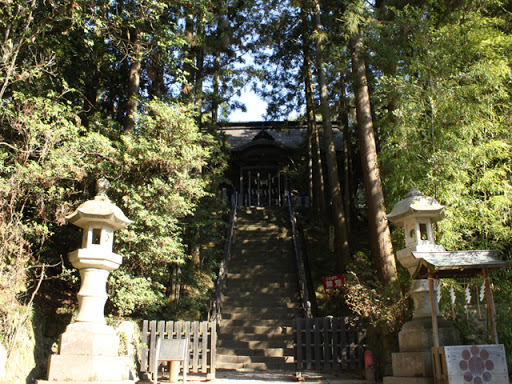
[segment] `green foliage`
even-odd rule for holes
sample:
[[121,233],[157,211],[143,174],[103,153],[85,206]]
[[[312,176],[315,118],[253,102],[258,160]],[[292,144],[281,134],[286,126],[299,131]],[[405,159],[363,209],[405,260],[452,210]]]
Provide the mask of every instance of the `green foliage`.
[[[88,162],[88,139],[80,125],[78,117],[68,105],[52,95],[48,97],[27,97],[16,92],[11,99],[3,102],[3,117],[0,122],[0,133],[2,140],[0,147],[0,235],[2,239],[0,247],[0,278],[3,283],[0,295],[3,304],[14,303],[18,294],[26,289],[26,267],[38,261],[45,262],[44,254],[48,252],[47,243],[57,228],[64,223],[64,215],[69,212],[75,193],[75,188],[92,167]],[[9,305],[2,306],[2,311],[9,311]]]
[[115,271],[110,275],[108,283],[111,288],[109,294],[109,298],[115,312],[118,316],[123,317],[131,315],[137,311],[141,315],[149,315],[158,312],[162,303],[166,303],[165,292],[165,286],[152,281],[150,277],[142,276],[135,276],[128,273],[124,267]]
[[383,288],[376,279],[375,267],[366,254],[362,252],[358,252],[349,266],[346,277],[347,283],[344,294],[345,302],[348,307],[353,313],[368,319],[373,327],[379,327],[384,323],[390,332],[397,334],[400,330],[404,322],[410,319],[412,314],[409,300],[407,294],[409,290],[411,281],[410,276],[406,270],[400,267],[398,277],[389,287]]
[[512,205],[511,167],[510,104],[510,55],[506,48],[512,43],[511,37],[499,31],[500,20],[482,16],[476,12],[465,13],[464,18],[445,25],[436,25],[432,19],[424,18],[418,9],[411,7],[397,14],[397,23],[404,26],[414,24],[419,27],[409,30],[410,49],[414,51],[401,63],[396,75],[381,77],[381,98],[385,100],[387,93],[394,92],[398,95],[393,113],[393,124],[386,125],[381,157],[386,190],[390,201],[399,201],[409,188],[414,185],[424,193],[435,197],[446,206],[447,217],[439,226],[440,242],[448,249],[497,248],[507,252],[512,236],[510,209]]
[[[381,35],[393,36],[396,55],[381,56],[377,62],[386,74],[380,77],[376,99],[380,107],[388,108],[382,115],[380,129],[382,133],[381,168],[389,207],[403,197],[412,186],[435,198],[446,207],[446,218],[437,225],[437,242],[449,250],[476,249],[500,249],[502,259],[510,259],[512,239],[511,213],[512,203],[512,141],[510,133],[511,113],[511,60],[510,49],[512,37],[505,29],[504,18],[489,13],[482,3],[472,3],[465,7],[437,7],[439,2],[432,2],[421,5],[393,9],[393,23],[381,25]],[[510,290],[509,270],[495,277],[499,333],[503,336],[502,342],[511,347],[509,311],[500,303],[507,303]],[[473,334],[474,326],[465,323],[465,308],[454,308],[459,326],[465,336]],[[441,303],[441,310],[450,317],[453,309],[445,297]]]
[[[64,217],[81,202],[92,197],[86,186],[101,175],[112,179],[111,198],[135,223],[117,234],[115,246],[124,257],[123,266],[110,277],[111,305],[112,312],[123,317],[131,314],[148,315],[166,310],[167,300],[166,293],[172,281],[169,276],[169,265],[185,265],[188,261],[187,244],[183,241],[184,223],[193,215],[198,204],[203,201],[202,211],[208,211],[213,204],[218,214],[212,216],[218,223],[210,227],[203,226],[199,242],[213,249],[222,245],[224,230],[222,213],[225,207],[206,190],[216,179],[210,175],[203,177],[202,169],[207,167],[214,150],[219,151],[213,137],[200,133],[195,124],[194,116],[186,112],[184,106],[172,106],[156,101],[148,102],[141,111],[137,131],[130,135],[122,135],[119,140],[112,140],[102,134],[84,130],[77,115],[69,104],[56,97],[27,97],[17,93],[10,102],[5,102],[2,123],[1,169],[0,190],[2,194],[0,224],[2,243],[0,247],[2,291],[0,297],[4,319],[9,318],[9,310],[26,287],[27,267],[35,263],[53,263],[63,258],[65,253],[72,250],[74,242],[70,242],[69,232],[79,233],[76,229],[61,230],[65,222]],[[219,253],[212,252],[204,257],[206,268],[215,268]],[[200,297],[203,312],[196,313],[196,317],[204,316],[205,301],[210,292]],[[60,239],[68,242],[65,247],[55,248]],[[200,286],[212,288],[201,277]],[[196,284],[192,275],[187,282],[191,285]],[[221,160],[215,159],[221,170]]]
[[[206,189],[207,185],[201,170],[206,167],[215,147],[213,137],[199,132],[192,115],[186,113],[184,106],[171,106],[155,100],[144,105],[136,130],[132,135],[122,137],[122,142],[118,144],[119,161],[104,170],[113,180],[116,175],[123,174],[122,178],[113,182],[112,200],[121,202],[125,215],[135,222],[116,236],[116,246],[123,250],[124,262],[120,269],[113,274],[111,279],[112,303],[118,314],[122,316],[133,314],[143,315],[165,310],[169,299],[165,296],[170,284],[176,284],[169,276],[169,265],[185,265],[190,262],[190,255],[187,251],[188,244],[183,241],[185,224],[195,214],[198,204],[209,195]],[[223,234],[221,226],[202,229],[207,232],[206,237],[216,237],[217,243]]]

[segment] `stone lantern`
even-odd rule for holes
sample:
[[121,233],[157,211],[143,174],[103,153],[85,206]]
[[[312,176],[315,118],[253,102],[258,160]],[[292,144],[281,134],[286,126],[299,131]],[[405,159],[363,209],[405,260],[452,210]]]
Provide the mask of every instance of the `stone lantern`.
[[[433,344],[432,331],[432,322],[428,279],[415,279],[412,283],[410,294],[413,300],[414,308],[412,321],[405,323],[399,335],[400,352],[392,354],[393,376],[384,378],[384,384],[417,383],[433,383],[433,374],[431,348]],[[420,261],[412,252],[441,252],[445,249],[434,242],[432,224],[444,218],[444,206],[440,205],[434,198],[425,196],[415,189],[411,189],[404,200],[398,202],[387,216],[390,222],[396,226],[404,228],[406,248],[396,252],[397,258],[402,265],[407,268],[412,277],[415,272]],[[456,344],[457,333],[448,323],[440,320],[440,335],[443,341],[450,344]]]
[[[406,248],[401,250],[397,251],[397,259],[409,272],[412,277],[420,261],[413,254],[413,252],[423,252],[444,251],[444,248],[440,245],[435,244],[433,233],[432,224],[444,218],[444,207],[431,197],[424,196],[421,192],[413,188],[406,196],[405,199],[398,202],[387,216],[388,220],[393,224],[399,227],[403,227],[405,231],[405,242]],[[419,318],[425,317],[430,318],[431,314],[429,299],[429,293],[428,279],[412,280],[411,294],[414,304],[414,309],[413,318]]]
[[50,357],[48,372],[48,381],[92,381],[99,382],[106,381],[113,382],[130,380],[130,371],[126,360],[118,355],[119,340],[113,328],[107,325],[104,316],[104,307],[107,299],[106,284],[109,273],[121,265],[122,257],[112,252],[114,231],[128,226],[131,222],[118,207],[111,203],[106,194],[109,182],[105,179],[97,181],[97,196],[79,206],[73,213],[66,217],[69,222],[83,229],[82,248],[69,253],[69,259],[73,266],[79,270],[81,278],[81,285],[78,295],[79,310],[75,322],[69,325],[61,336],[59,354]]

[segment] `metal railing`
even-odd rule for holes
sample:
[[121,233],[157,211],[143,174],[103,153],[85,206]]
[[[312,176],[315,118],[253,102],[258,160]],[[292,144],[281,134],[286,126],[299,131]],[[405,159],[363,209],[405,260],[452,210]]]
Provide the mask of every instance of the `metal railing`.
[[230,226],[228,230],[224,252],[224,257],[221,263],[216,283],[215,296],[212,303],[211,308],[210,321],[216,321],[220,313],[221,307],[221,300],[222,302],[224,284],[227,276],[228,265],[231,253],[231,248],[237,209],[238,205],[238,192],[236,192],[235,197],[234,207],[232,209],[232,213],[230,221]]
[[306,275],[306,271],[303,254],[303,246],[301,237],[298,235],[296,218],[292,206],[290,192],[286,193],[291,226],[296,262],[297,273],[302,309],[306,318],[312,318],[312,305],[309,296],[307,279]]

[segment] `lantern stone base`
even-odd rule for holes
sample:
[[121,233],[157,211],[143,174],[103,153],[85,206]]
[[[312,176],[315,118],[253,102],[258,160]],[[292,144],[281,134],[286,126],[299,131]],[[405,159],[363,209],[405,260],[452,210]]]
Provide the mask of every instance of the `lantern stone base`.
[[85,355],[108,356],[118,356],[119,339],[113,328],[104,324],[100,324],[82,323],[78,322],[69,325],[64,333],[60,337],[60,342],[59,355]]
[[[393,376],[384,378],[384,384],[433,384],[433,366],[431,349],[433,345],[433,339],[432,322],[431,318],[417,318],[404,324],[399,334],[399,342],[400,352],[392,354],[392,362]],[[451,323],[438,317],[439,329],[439,336],[441,345],[453,345],[458,344],[458,334]]]
[[[399,333],[399,344],[400,352],[405,352],[426,351],[430,352],[434,344],[433,339],[433,335],[432,322],[431,318],[421,318],[419,319],[415,319],[404,324],[401,331]],[[440,345],[454,345],[461,344],[458,335],[452,323],[443,319],[438,317],[439,335],[439,339]]]
[[118,356],[119,339],[113,328],[105,324],[77,322],[69,325],[61,336],[59,354],[50,356],[47,381],[39,381],[38,384],[61,382],[76,384],[83,382],[92,383],[90,382],[117,384],[118,383],[133,384],[135,378],[130,370],[128,359]]
[[129,381],[132,376],[128,367],[128,362],[125,357],[107,356],[67,355],[54,355],[50,358],[48,378],[48,382],[63,381],[67,382],[74,381],[86,381],[109,382]]

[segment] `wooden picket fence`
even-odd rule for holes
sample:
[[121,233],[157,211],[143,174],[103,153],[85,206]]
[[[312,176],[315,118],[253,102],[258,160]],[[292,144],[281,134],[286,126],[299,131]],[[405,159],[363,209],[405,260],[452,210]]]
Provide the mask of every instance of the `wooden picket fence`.
[[298,371],[305,369],[348,369],[353,370],[358,369],[362,369],[364,355],[366,331],[362,320],[345,317],[336,318],[332,317],[325,317],[323,318],[299,318],[295,319],[295,328],[296,362]]
[[182,321],[153,321],[143,320],[142,334],[141,365],[140,370],[144,373],[152,373],[156,351],[156,341],[158,337],[169,339],[189,339],[189,350],[190,354],[188,367],[184,367],[188,372],[207,374],[207,379],[211,380],[215,380],[216,340],[216,322]]

